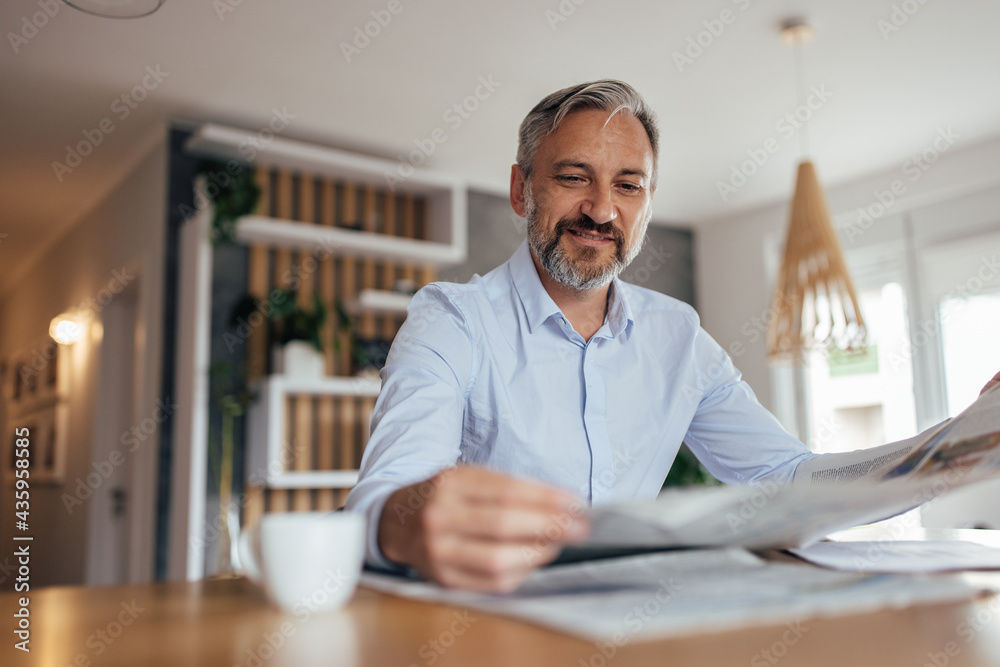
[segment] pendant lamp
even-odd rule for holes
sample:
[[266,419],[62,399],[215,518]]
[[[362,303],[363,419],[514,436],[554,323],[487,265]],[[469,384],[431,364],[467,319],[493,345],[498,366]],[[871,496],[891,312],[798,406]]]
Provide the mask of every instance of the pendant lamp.
[[[788,360],[800,365],[807,350],[823,347],[851,351],[862,348],[865,342],[866,330],[858,302],[813,164],[808,158],[807,126],[801,129],[803,161],[799,163],[781,267],[772,305],[772,316],[767,333],[768,355],[771,361]],[[794,46],[798,77],[797,86],[801,104],[805,89],[802,63],[801,47],[813,34],[811,27],[799,20],[791,20],[782,25],[781,38]]]

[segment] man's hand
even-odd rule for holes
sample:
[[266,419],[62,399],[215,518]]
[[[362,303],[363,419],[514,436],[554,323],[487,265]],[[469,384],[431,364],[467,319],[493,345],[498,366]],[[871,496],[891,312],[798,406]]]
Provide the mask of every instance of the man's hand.
[[565,544],[578,542],[585,538],[590,529],[581,502],[568,492],[474,467],[460,467],[444,470],[427,481],[402,488],[390,496],[382,512],[379,525],[379,547],[389,560],[415,569],[428,579],[448,587],[507,593],[519,586],[532,571],[554,559]]
[[997,385],[1000,385],[1000,372],[998,372],[984,387],[981,391],[980,396],[988,390]]

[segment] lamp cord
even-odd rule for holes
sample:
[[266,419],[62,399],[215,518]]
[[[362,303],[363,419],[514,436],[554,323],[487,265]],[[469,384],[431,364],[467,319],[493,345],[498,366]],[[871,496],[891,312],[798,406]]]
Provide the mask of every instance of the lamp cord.
[[[803,59],[803,39],[798,35],[794,41],[793,47],[796,75],[796,85],[798,105],[800,108],[806,105],[805,94],[805,81]],[[808,119],[803,125],[800,132],[800,150],[804,158],[808,158],[809,154]]]

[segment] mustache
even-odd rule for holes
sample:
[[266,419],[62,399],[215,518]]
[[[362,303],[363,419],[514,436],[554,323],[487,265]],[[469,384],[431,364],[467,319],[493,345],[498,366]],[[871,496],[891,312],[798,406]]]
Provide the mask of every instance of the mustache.
[[611,222],[601,223],[597,223],[587,216],[583,216],[573,219],[562,219],[557,223],[555,233],[555,240],[558,240],[565,231],[569,229],[574,229],[586,232],[591,232],[602,235],[612,236],[620,247],[625,241],[623,233]]

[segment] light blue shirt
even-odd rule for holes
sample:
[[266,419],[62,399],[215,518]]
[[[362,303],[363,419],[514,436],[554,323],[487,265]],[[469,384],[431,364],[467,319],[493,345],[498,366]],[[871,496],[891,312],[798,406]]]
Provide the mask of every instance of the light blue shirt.
[[[725,352],[701,327],[693,307],[655,291],[616,280],[611,284],[606,321],[588,343],[583,340],[544,289],[525,241],[505,264],[465,284],[433,283],[416,293],[389,354],[371,424],[372,433],[361,464],[360,480],[347,497],[346,508],[368,516],[367,562],[388,567],[377,546],[378,519],[389,494],[457,464],[470,464],[564,488],[597,505],[656,497],[683,440],[714,476],[726,483],[750,483],[766,478],[779,482],[790,481],[799,462],[814,456],[762,407]],[[411,501],[416,509],[422,501],[418,492]]]

